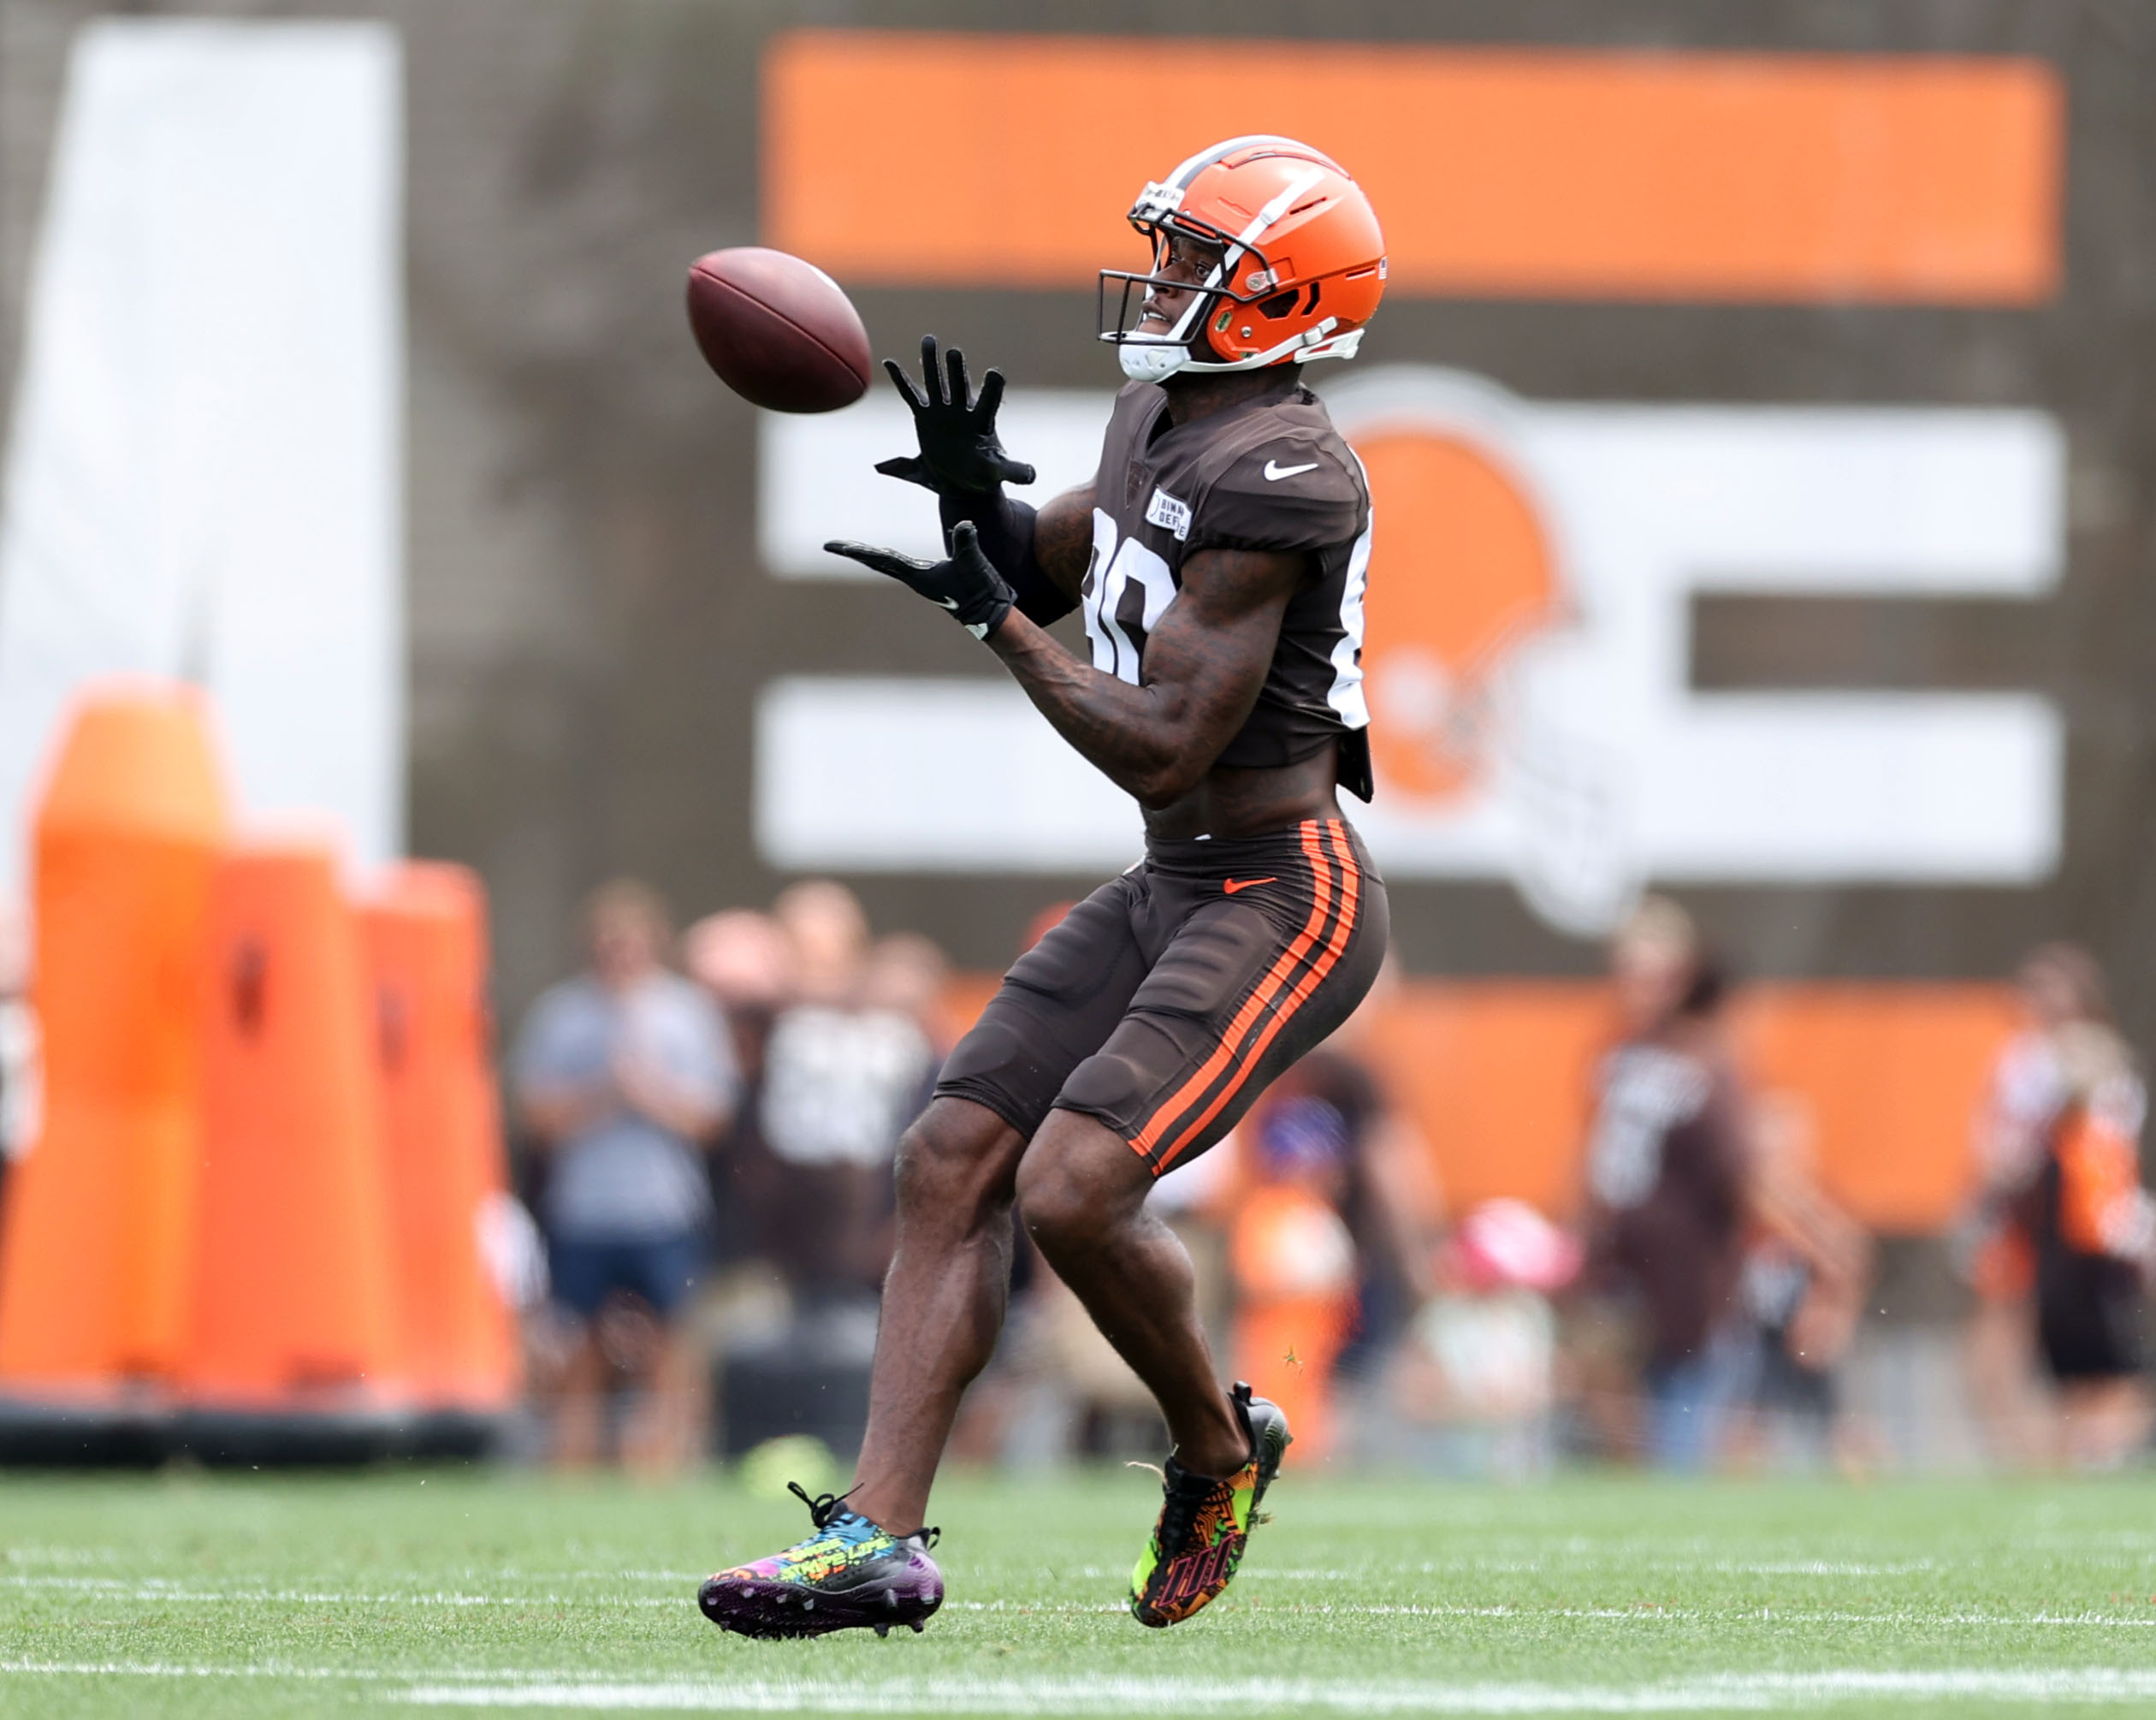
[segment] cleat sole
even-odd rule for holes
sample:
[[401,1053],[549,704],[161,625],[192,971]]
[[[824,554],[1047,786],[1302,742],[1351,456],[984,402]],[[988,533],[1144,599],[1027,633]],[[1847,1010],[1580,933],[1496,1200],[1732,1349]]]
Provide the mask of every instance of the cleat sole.
[[[799,1584],[774,1581],[737,1582],[705,1585],[699,1593],[699,1605],[705,1616],[720,1629],[753,1640],[794,1640],[811,1638],[848,1628],[869,1628],[885,1637],[894,1623],[903,1623],[917,1634],[943,1602],[940,1589],[901,1592],[877,1584],[864,1584],[860,1589],[804,1592]],[[903,1610],[918,1616],[893,1617]]]

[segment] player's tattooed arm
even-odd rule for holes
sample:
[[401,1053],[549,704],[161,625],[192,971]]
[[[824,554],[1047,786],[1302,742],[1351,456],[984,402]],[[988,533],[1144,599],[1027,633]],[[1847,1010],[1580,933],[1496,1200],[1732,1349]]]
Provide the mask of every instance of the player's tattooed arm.
[[1306,561],[1300,554],[1212,549],[1199,552],[1182,565],[1181,592],[1147,639],[1143,683],[1134,686],[1078,661],[1041,629],[1014,612],[987,639],[1039,709],[1078,751],[1150,810],[1168,806],[1195,788],[1248,716],[1269,671],[1286,605],[1303,578]]
[[1034,554],[1041,571],[1075,603],[1080,600],[1092,549],[1096,486],[1089,483],[1059,494],[1040,507],[1034,521]]

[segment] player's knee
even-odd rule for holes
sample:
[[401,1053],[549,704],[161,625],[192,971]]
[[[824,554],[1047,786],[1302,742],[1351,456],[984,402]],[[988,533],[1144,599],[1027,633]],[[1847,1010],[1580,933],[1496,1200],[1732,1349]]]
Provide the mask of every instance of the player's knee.
[[1038,1154],[1028,1156],[1018,1169],[1016,1195],[1022,1220],[1029,1234],[1051,1256],[1081,1237],[1098,1221],[1098,1200],[1090,1183],[1079,1168],[1064,1158]]
[[955,1215],[1007,1207],[1013,1196],[1015,1148],[1010,1143],[1016,1133],[980,1107],[961,1107],[940,1102],[931,1105],[900,1137],[894,1163],[896,1195],[901,1216]]
[[1093,1117],[1059,1108],[1017,1170],[1016,1198],[1026,1229],[1051,1257],[1097,1242],[1140,1208],[1152,1181],[1141,1161],[1113,1130]]

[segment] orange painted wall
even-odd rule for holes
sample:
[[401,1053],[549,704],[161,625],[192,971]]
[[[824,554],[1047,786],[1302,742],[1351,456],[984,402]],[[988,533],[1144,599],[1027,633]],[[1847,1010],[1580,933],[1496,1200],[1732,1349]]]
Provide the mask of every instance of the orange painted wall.
[[805,31],[779,37],[763,65],[765,237],[855,283],[1090,288],[1097,270],[1143,260],[1122,216],[1140,187],[1198,148],[1238,132],[1286,132],[1328,150],[1362,181],[1386,226],[1394,291],[1432,295],[2030,304],[2049,296],[2059,278],[2064,98],[2051,68],[2030,59],[1561,50],[861,31]]
[[1432,1151],[1448,1207],[1456,1212],[1489,1197],[1513,1195],[1560,1214],[1573,1204],[1593,1063],[1608,1038],[1609,1014],[1601,986],[1561,982],[1449,982],[1409,981],[1374,1023],[1372,1046],[1393,1094],[1413,1112]]
[[1821,1181],[1829,1193],[1875,1228],[1892,1232],[1931,1231],[1949,1224],[1972,1186],[1971,1124],[1993,1059],[2016,1022],[2011,994],[2006,988],[1967,984],[1872,983],[1763,988],[1738,1011],[1737,1031],[1746,1064],[1761,1086],[1798,1097],[1810,1114]]
[[[2014,1024],[2008,988],[1979,984],[1862,983],[1758,985],[1742,993],[1732,1024],[1740,1058],[1756,1089],[1793,1097],[1812,1125],[1817,1171],[1826,1189],[1865,1225],[1891,1234],[1934,1232],[1951,1224],[1971,1186],[1970,1124],[1992,1062]],[[1607,991],[1598,982],[1406,981],[1371,1024],[1371,1053],[1396,1097],[1413,1112],[1428,1142],[1450,1207],[1456,1212],[1492,1195],[1513,1195],[1561,1215],[1575,1202],[1594,1064],[1611,1037]],[[954,1028],[970,1020],[993,990],[993,977],[968,975],[953,982],[948,1011]]]

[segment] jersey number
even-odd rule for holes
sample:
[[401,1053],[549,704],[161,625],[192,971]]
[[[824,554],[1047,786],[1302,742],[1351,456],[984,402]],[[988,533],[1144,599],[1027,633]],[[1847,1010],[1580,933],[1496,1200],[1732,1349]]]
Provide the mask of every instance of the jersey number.
[[1083,598],[1083,620],[1092,647],[1093,667],[1139,685],[1145,640],[1179,592],[1171,571],[1161,556],[1133,538],[1119,543],[1115,521],[1098,507],[1093,513],[1093,546]]

